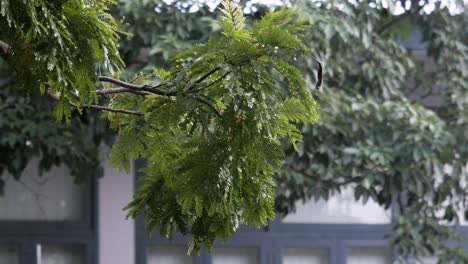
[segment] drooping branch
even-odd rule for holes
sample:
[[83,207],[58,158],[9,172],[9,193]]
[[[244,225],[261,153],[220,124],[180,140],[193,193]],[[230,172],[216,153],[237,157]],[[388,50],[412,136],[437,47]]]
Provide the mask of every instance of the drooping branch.
[[[138,85],[131,83],[126,82],[107,76],[99,76],[99,81],[109,83],[115,84],[121,86],[120,89],[116,89],[108,92],[100,92],[104,94],[109,93],[119,93],[128,92],[137,94],[142,95],[155,94],[165,96],[177,96],[177,90],[164,90],[159,89],[167,84],[160,84],[155,86],[147,85]],[[219,67],[215,67],[197,80],[190,86],[188,90],[192,92],[189,93],[193,93],[193,89],[201,83],[212,75],[222,69]],[[206,88],[210,86],[224,78],[227,74],[226,72],[222,77],[205,87]],[[123,88],[129,89],[125,91]]]
[[[98,110],[111,112],[118,113],[128,114],[140,116],[144,115],[145,114],[136,111],[121,109],[117,109],[109,107],[107,107],[99,105],[82,105],[78,106],[70,102],[69,102],[73,107],[80,108],[85,108],[94,109]],[[47,95],[57,102],[61,99],[59,95],[52,92],[49,85],[47,83],[46,85],[47,89],[46,91]]]
[[142,91],[164,96],[174,96],[178,93],[175,91],[170,91],[159,89],[162,85],[153,86],[147,85],[137,85],[130,83],[125,82],[111,77],[105,76],[99,76],[99,81],[109,83],[115,84],[134,91],[140,92]]
[[209,84],[196,90],[193,90],[188,93],[196,93],[200,91],[208,88],[214,85],[224,79],[229,73],[230,72],[227,72],[220,77],[214,81],[213,81]]
[[[130,83],[107,76],[99,76],[98,78],[100,82],[111,83],[122,87],[119,87],[96,90],[96,95],[103,95],[123,93],[129,93],[144,96],[154,94],[165,96],[177,96],[177,90],[167,90],[159,89],[166,84],[155,85],[157,86],[145,85],[138,85]],[[98,105],[89,105],[83,104],[78,106],[69,101],[72,106],[79,108],[88,108],[111,112],[136,115],[142,116],[144,114],[142,113],[130,110],[120,109],[116,109],[109,107]],[[193,94],[203,89],[193,91],[194,88],[222,68],[216,67],[208,72],[193,83],[189,89]],[[11,49],[10,45],[0,39],[0,56],[6,61],[10,60],[11,53]],[[52,92],[49,84],[46,84],[46,94],[56,102],[60,100],[60,95]],[[222,114],[209,102],[197,96],[196,100],[205,104],[211,108],[219,117]],[[207,88],[222,80],[228,73],[225,74],[203,88]]]
[[80,108],[85,108],[96,109],[98,110],[111,112],[118,113],[128,114],[140,116],[142,116],[145,114],[136,111],[121,109],[117,109],[109,107],[107,107],[99,105],[81,105]]
[[96,90],[96,94],[99,95],[103,95],[121,93],[130,93],[144,96],[147,95],[151,95],[152,93],[145,91],[138,91],[138,90],[121,87],[115,87],[117,88],[113,88]]
[[221,69],[220,67],[216,67],[201,77],[194,83],[193,87],[199,84],[209,77],[210,76],[215,73]]
[[[96,95],[103,95],[123,93],[130,93],[143,96],[154,94],[165,96],[173,96],[177,95],[177,91],[173,90],[164,90],[158,89],[165,84],[155,86],[145,85],[137,85],[106,76],[99,76],[99,81],[110,83],[122,86],[120,87],[96,90]],[[70,102],[71,105],[78,108],[88,108],[111,112],[136,115],[140,116],[144,114],[142,113],[130,110],[120,109],[116,109],[109,107],[98,105],[87,105],[83,104],[78,106]],[[190,88],[192,94],[202,90],[201,89],[194,91],[193,88],[221,69],[220,67],[216,67],[198,79]],[[218,116],[222,116],[220,112],[210,103],[202,98],[196,96],[196,100],[206,105],[215,112]],[[54,101],[60,101],[60,96],[51,92],[50,86],[46,83],[47,93]],[[226,77],[228,73],[225,73],[224,75],[207,85],[203,89],[212,86]]]
[[196,100],[206,105],[214,112],[220,117],[222,117],[222,115],[220,111],[209,102],[206,100],[198,96],[196,96],[195,99]]

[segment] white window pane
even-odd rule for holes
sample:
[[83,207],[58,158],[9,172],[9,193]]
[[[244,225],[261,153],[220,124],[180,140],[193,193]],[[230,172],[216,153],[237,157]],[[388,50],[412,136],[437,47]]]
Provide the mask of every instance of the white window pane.
[[326,249],[300,248],[288,248],[283,250],[283,264],[328,264],[328,252]]
[[[457,206],[458,208],[457,212],[459,223],[459,224],[463,226],[467,226],[468,225],[468,221],[466,220],[465,219],[464,214],[465,210],[468,210],[468,208],[465,208],[463,202],[460,202]],[[449,164],[444,164],[443,168],[443,172],[447,174],[451,175],[453,171],[453,167]],[[443,174],[436,174],[436,185],[442,184],[443,180]],[[456,222],[449,222],[445,220],[440,220],[439,223],[446,225],[453,226],[457,224]],[[439,217],[443,217],[445,213],[445,208],[442,208],[435,213]],[[452,205],[452,201],[447,201],[446,199],[442,205],[445,207]],[[467,164],[464,169],[468,171],[468,164]],[[431,259],[436,259],[434,258],[426,258],[426,260]],[[437,261],[433,262],[428,262],[431,263],[437,263]]]
[[183,247],[148,247],[146,251],[147,257],[147,264],[187,264],[192,263],[192,257],[187,255],[187,249]]
[[[418,260],[420,264],[438,264],[439,262],[439,258],[437,257],[432,256],[430,257],[419,257]],[[448,264],[457,264],[453,261],[449,261],[451,262],[445,263]]]
[[0,264],[18,264],[18,260],[17,249],[15,246],[10,246],[0,245]]
[[83,220],[84,194],[84,186],[73,183],[73,178],[67,169],[54,167],[51,171],[40,176],[37,171],[37,161],[33,161],[28,166],[18,181],[12,175],[4,174],[1,176],[6,183],[4,196],[0,197],[0,220]]
[[[465,221],[464,213],[468,208],[463,208],[463,206],[464,205],[460,204],[458,205],[460,209],[457,212],[459,222],[458,223],[454,221],[450,222],[449,222],[446,220],[439,220],[439,223],[443,225],[454,226],[458,224],[462,226],[466,226],[468,225],[468,221],[466,219]],[[437,216],[441,218],[445,215],[446,206],[447,207],[452,203],[449,201],[445,201],[442,205],[445,207],[441,209],[436,212],[436,216]]]
[[376,224],[384,224],[391,223],[391,210],[386,210],[370,199],[364,204],[360,201],[356,201],[354,197],[354,191],[350,188],[346,188],[341,191],[341,195],[337,193],[330,197],[328,201],[322,200],[317,201],[311,200],[304,204],[301,202],[296,202],[296,212],[288,215],[283,219],[283,222],[288,223],[335,223],[340,224],[353,223]]
[[418,258],[421,260],[421,264],[438,264],[438,258],[436,257],[421,257],[423,258]]
[[41,260],[39,263],[42,264],[85,264],[83,251],[83,247],[79,246],[59,245],[42,245],[37,247],[39,252],[38,255]]
[[391,256],[389,250],[385,249],[367,248],[351,248],[353,249],[348,249],[347,254],[347,264],[391,264]]
[[212,255],[212,263],[215,264],[255,264],[259,263],[258,251],[254,248],[214,248]]
[[459,210],[458,214],[459,220],[459,224],[463,226],[467,226],[468,225],[468,221],[465,219],[464,214],[465,210],[468,210],[468,208],[464,208],[461,210]]

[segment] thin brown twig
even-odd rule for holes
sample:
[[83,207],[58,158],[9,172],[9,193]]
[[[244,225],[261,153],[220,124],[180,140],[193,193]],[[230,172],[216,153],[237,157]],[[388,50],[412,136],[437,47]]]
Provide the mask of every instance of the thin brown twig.
[[85,108],[96,109],[98,110],[111,112],[118,113],[128,114],[140,116],[143,116],[144,114],[140,112],[130,110],[120,109],[116,109],[99,105],[81,105],[80,108]]
[[[177,95],[177,91],[173,90],[161,90],[160,87],[164,86],[164,84],[154,86],[144,85],[137,85],[106,76],[98,76],[99,81],[115,84],[123,87],[120,87],[97,90],[95,94],[102,95],[120,93],[131,93],[146,96],[144,95],[155,94],[166,96],[173,96]],[[72,106],[79,108],[88,108],[111,112],[138,115],[140,116],[145,114],[136,111],[121,109],[116,109],[99,105],[83,105],[77,106],[69,101]],[[10,56],[10,46],[0,39],[0,56],[6,60],[8,60]],[[201,77],[191,86],[190,90],[191,90],[210,76],[221,69],[220,67],[216,67]],[[46,84],[46,94],[56,102],[60,100],[60,95],[52,92],[49,84]],[[222,116],[220,112],[212,105],[207,101],[201,98],[197,97],[196,100],[209,106],[218,116]],[[227,75],[227,73],[220,78],[216,80],[204,88],[212,86]]]
[[199,89],[190,91],[189,93],[196,93],[200,91],[208,88],[212,86],[220,81],[226,77],[229,73],[230,72],[226,72],[226,73],[217,79],[206,86],[203,87]]
[[[130,110],[120,109],[116,109],[99,105],[82,105],[78,106],[70,102],[69,101],[70,105],[71,105],[77,108],[84,108],[95,109],[103,111],[118,113],[129,114],[140,116],[145,115],[142,113]],[[53,93],[48,85],[45,85],[48,87],[46,93],[56,102],[60,100],[60,96],[56,94]]]
[[45,198],[49,198],[46,195],[39,192],[35,190],[30,186],[20,179],[16,179],[17,182],[19,183],[35,197],[36,201],[40,211],[44,216],[45,217],[47,217],[47,214],[45,209],[40,200],[41,197]]
[[188,90],[190,91],[194,89],[195,87],[206,79],[210,76],[215,73],[221,69],[220,67],[216,67],[201,77],[191,85],[191,86]]
[[99,81],[104,82],[115,84],[135,91],[145,91],[154,94],[156,94],[164,96],[173,96],[177,95],[177,91],[164,90],[160,89],[158,89],[164,85],[164,84],[154,86],[146,85],[137,85],[130,83],[125,82],[111,77],[105,76],[99,76]]
[[115,87],[117,88],[112,88],[96,90],[96,94],[99,95],[103,95],[121,93],[130,93],[144,96],[149,95],[153,94],[152,93],[145,91],[139,91],[132,89],[121,87]]
[[196,100],[206,105],[211,109],[220,117],[222,117],[222,115],[220,111],[214,107],[211,103],[204,99],[200,97],[194,97],[195,99]]
[[210,71],[203,76],[194,83],[196,85],[200,83],[207,78],[221,69],[220,67],[216,67]]

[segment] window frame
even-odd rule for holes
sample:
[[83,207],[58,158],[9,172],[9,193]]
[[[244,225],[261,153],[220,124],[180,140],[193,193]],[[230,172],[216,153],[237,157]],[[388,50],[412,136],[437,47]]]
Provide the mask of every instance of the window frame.
[[[96,177],[91,177],[88,180],[82,183],[84,189],[83,198],[84,217],[82,221],[72,220],[0,220],[0,246],[15,246],[17,250],[18,264],[38,264],[37,257],[37,244],[46,245],[74,245],[83,247],[83,251],[85,263],[93,264],[97,263],[98,241],[98,205],[97,201],[98,193],[98,181]],[[72,177],[69,175],[61,175],[61,177]]]
[[[315,224],[289,224],[283,223],[279,220],[276,220],[269,225],[268,229],[260,229],[256,230],[249,228],[243,228],[224,243],[216,241],[214,247],[245,248],[250,248],[254,247],[258,248],[259,264],[282,264],[283,252],[286,248],[320,248],[328,251],[328,263],[333,264],[342,264],[346,263],[346,257],[347,249],[354,247],[377,248],[386,248],[388,241],[383,237],[391,232],[391,224]],[[136,261],[137,264],[147,264],[146,257],[146,247],[151,246],[180,246],[185,247],[189,241],[188,238],[176,234],[172,242],[156,234],[151,236],[145,233],[144,224],[141,216],[136,222],[136,252],[137,256]],[[193,256],[194,264],[206,263],[207,264],[212,264],[210,255],[202,251],[200,256]]]
[[[346,264],[348,250],[354,248],[365,248],[386,249],[389,241],[386,236],[391,235],[397,220],[396,215],[396,206],[391,206],[392,214],[390,222],[386,224],[369,224],[315,223],[284,223],[278,218],[270,223],[268,227],[257,229],[244,226],[226,242],[215,241],[214,247],[245,248],[258,247],[259,264],[282,264],[284,248],[325,248],[328,252],[328,264]],[[175,246],[186,247],[190,239],[179,234],[175,235],[172,242],[158,235],[157,230],[152,236],[146,233],[142,214],[135,221],[135,255],[136,264],[147,264],[146,248],[154,246]],[[213,264],[211,256],[202,249],[199,256],[193,256],[193,264]],[[144,175],[138,170],[145,165],[146,161],[142,160],[137,160],[134,167],[135,173],[135,188],[138,188],[138,178]],[[468,225],[454,228],[468,239]],[[391,261],[395,260],[395,252],[390,252]],[[468,250],[468,241],[462,245]]]
[[[283,223],[279,218],[272,222],[268,227],[259,229],[247,227],[243,227],[226,242],[215,241],[214,248],[218,247],[241,248],[250,248],[254,247],[258,248],[258,264],[282,264],[283,250],[288,247],[295,248],[325,248],[328,252],[328,260],[329,264],[346,264],[346,258],[347,248],[352,247],[364,247],[385,248],[388,242],[383,236],[390,234],[395,220],[393,216],[390,223],[386,224],[342,224],[308,223]],[[158,235],[156,230],[154,235],[147,234],[144,225],[143,215],[139,215],[135,222],[135,258],[136,264],[147,264],[146,248],[153,246],[173,246],[186,247],[190,239],[179,234],[175,235],[172,241]],[[199,256],[193,255],[193,264],[212,264],[211,255],[202,250]],[[146,160],[140,159],[135,161],[134,171],[135,175],[135,188],[138,188],[138,178],[145,175],[138,170],[146,165]]]

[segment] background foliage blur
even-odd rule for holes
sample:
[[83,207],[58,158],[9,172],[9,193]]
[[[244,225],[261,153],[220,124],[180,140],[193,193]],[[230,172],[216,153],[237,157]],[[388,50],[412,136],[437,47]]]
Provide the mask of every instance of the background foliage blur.
[[[460,246],[446,246],[446,240],[463,239],[442,223],[455,222],[466,215],[468,142],[468,15],[461,2],[405,1],[324,1],[316,2],[299,0],[284,4],[297,8],[312,26],[307,37],[311,56],[296,60],[321,106],[321,121],[313,127],[303,127],[304,139],[297,154],[290,148],[278,181],[276,209],[283,214],[293,211],[296,201],[322,198],[326,199],[346,186],[353,186],[356,199],[373,199],[386,208],[395,205],[399,219],[391,242],[402,261],[417,255],[438,255],[442,262],[453,260],[457,263],[468,263],[468,256]],[[18,178],[31,157],[40,157],[41,171],[62,163],[70,168],[73,175],[79,180],[90,175],[100,175],[98,147],[103,140],[109,143],[112,133],[96,112],[74,113],[70,125],[56,124],[48,98],[41,98],[15,89],[14,79],[9,72],[4,76],[0,93],[0,170],[7,170]],[[214,20],[220,15],[216,9],[217,2],[134,0],[124,1],[113,10],[116,16],[124,18],[127,24],[126,29],[133,35],[124,37],[120,49],[127,66],[128,75],[165,65],[172,56],[217,33],[219,26]],[[277,6],[266,6],[253,1],[241,1],[249,23],[259,18],[269,9]],[[320,91],[313,89],[317,67],[313,57],[323,62],[324,83]]]

